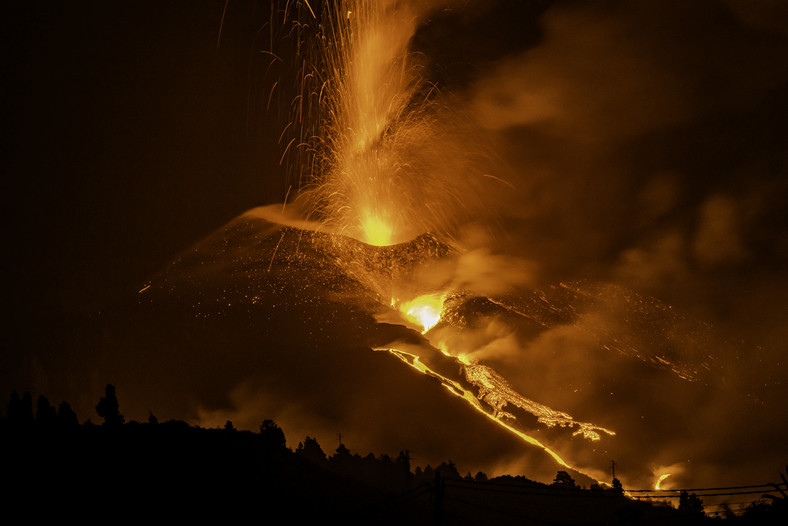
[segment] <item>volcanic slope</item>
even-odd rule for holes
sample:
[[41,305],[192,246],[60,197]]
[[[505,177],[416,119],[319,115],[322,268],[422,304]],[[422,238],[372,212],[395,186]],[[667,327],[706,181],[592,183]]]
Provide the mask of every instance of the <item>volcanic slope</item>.
[[317,436],[330,452],[338,433],[351,450],[395,453],[409,447],[419,465],[434,464],[451,459],[465,470],[492,470],[499,466],[526,459],[533,475],[550,480],[559,467],[550,456],[486,420],[431,377],[414,373],[388,354],[371,351],[394,341],[408,341],[421,348],[420,352],[458,375],[459,363],[435,349],[401,317],[402,324],[378,322],[381,311],[392,316],[391,293],[412,287],[421,265],[452,257],[455,251],[428,233],[400,246],[374,247],[343,236],[272,223],[253,210],[235,219],[187,251],[141,289],[134,314],[122,316],[107,343],[106,376],[123,388],[128,415],[144,419],[152,409],[159,418],[181,418],[207,427],[233,420],[235,426],[255,429],[264,418],[272,418],[284,428],[292,447],[306,435]]
[[[419,288],[420,269],[459,258],[458,251],[429,234],[389,247],[376,247],[339,235],[275,223],[258,208],[237,218],[183,254],[141,289],[133,315],[124,315],[108,343],[106,374],[128,394],[129,413],[143,419],[152,408],[160,418],[184,418],[204,426],[217,426],[231,419],[237,427],[255,428],[263,418],[274,418],[285,430],[293,446],[307,434],[331,445],[339,432],[352,451],[396,452],[409,447],[420,465],[452,459],[464,470],[518,473],[549,481],[561,466],[549,455],[491,421],[490,415],[546,445],[572,465],[602,480],[610,457],[628,463],[630,484],[651,485],[655,467],[675,464],[681,456],[702,461],[702,452],[685,446],[686,437],[700,430],[690,406],[708,402],[711,365],[702,345],[692,354],[676,343],[700,339],[704,331],[681,329],[682,323],[662,304],[607,285],[559,284],[543,291],[518,290],[501,297],[481,297],[461,291],[446,291],[441,321],[423,336],[391,306],[394,295],[434,292]],[[435,374],[419,375],[387,353],[372,352],[372,348],[405,351],[397,357],[426,364]],[[681,396],[668,398],[658,394],[667,391]]]

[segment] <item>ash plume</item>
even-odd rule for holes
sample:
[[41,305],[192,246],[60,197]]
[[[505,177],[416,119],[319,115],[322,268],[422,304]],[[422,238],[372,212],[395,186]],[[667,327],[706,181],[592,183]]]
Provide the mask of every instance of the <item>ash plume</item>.
[[[580,306],[574,321],[565,320],[541,332],[538,337],[502,327],[499,315],[473,333],[483,340],[476,351],[518,378],[524,391],[544,393],[559,406],[575,405],[564,381],[576,373],[575,380],[612,388],[584,399],[611,415],[625,415],[619,435],[663,429],[650,439],[663,466],[677,459],[693,459],[675,483],[699,476],[726,478],[746,477],[744,464],[758,462],[765,477],[770,464],[779,464],[776,444],[784,440],[784,431],[773,431],[780,401],[785,395],[785,295],[788,290],[786,220],[786,95],[788,72],[780,63],[788,48],[786,12],[778,3],[706,1],[681,4],[604,2],[543,3],[532,38],[524,38],[522,47],[475,64],[474,74],[458,82],[479,126],[499,138],[515,190],[501,203],[502,235],[491,237],[489,246],[535,264],[531,284],[539,288],[606,283],[587,295],[601,301]],[[673,355],[712,366],[695,387],[661,387],[645,373],[634,374],[597,353],[600,333],[619,341],[628,338],[632,349],[650,349],[662,337],[672,342]],[[499,2],[481,9],[489,18],[524,15],[533,27],[533,7],[518,9],[511,3]],[[444,33],[458,32],[471,26],[459,15],[441,21]],[[632,326],[634,309],[645,316],[644,324],[662,324],[657,334]],[[619,454],[629,464],[637,464],[644,450]],[[553,365],[544,377],[533,373],[536,362]],[[755,430],[746,437],[733,422],[745,421]],[[635,397],[618,405],[612,401],[620,391]],[[741,451],[759,451],[746,462]],[[676,315],[670,319],[661,318],[666,309]],[[654,405],[641,415],[634,408]]]

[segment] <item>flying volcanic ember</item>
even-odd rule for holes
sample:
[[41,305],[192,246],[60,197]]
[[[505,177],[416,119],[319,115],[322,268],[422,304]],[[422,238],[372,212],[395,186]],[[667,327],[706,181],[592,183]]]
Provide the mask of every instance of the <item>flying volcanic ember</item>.
[[[621,478],[627,486],[660,487],[678,481],[703,461],[703,453],[686,445],[707,423],[685,417],[695,404],[710,404],[727,375],[707,350],[715,339],[711,326],[693,321],[660,301],[615,284],[577,280],[534,286],[532,262],[496,252],[485,241],[501,233],[496,218],[497,203],[513,187],[506,166],[477,124],[422,74],[428,57],[411,52],[411,39],[432,8],[393,0],[338,0],[327,2],[292,2],[272,19],[292,48],[289,54],[267,51],[273,64],[293,55],[299,93],[290,103],[290,121],[281,134],[283,161],[293,182],[285,204],[250,210],[183,256],[139,293],[153,305],[187,301],[200,323],[221,325],[229,338],[220,345],[230,348],[240,332],[228,314],[241,308],[252,327],[267,327],[263,338],[290,349],[280,360],[291,374],[303,374],[302,364],[310,360],[328,363],[331,349],[361,346],[365,354],[354,355],[353,382],[364,382],[361,362],[407,371],[409,387],[415,376],[456,407],[549,461],[542,471],[511,456],[486,468],[491,472],[519,471],[537,477],[568,467],[597,481],[610,481],[607,471],[611,458],[630,462]],[[323,414],[332,412],[313,400],[315,418],[309,423],[290,417],[308,406],[288,398],[288,382],[271,381],[285,402],[276,417],[286,430],[310,431]],[[411,388],[371,388],[387,407],[394,408]],[[294,337],[276,339],[276,328],[298,322],[297,337],[308,343],[298,346]],[[231,416],[206,408],[203,423]],[[316,392],[333,380],[316,376],[310,379]],[[211,382],[227,375],[231,364],[221,364]],[[307,345],[320,350],[306,360],[301,353]],[[209,344],[190,334],[196,348]],[[671,419],[689,426],[680,430]]]

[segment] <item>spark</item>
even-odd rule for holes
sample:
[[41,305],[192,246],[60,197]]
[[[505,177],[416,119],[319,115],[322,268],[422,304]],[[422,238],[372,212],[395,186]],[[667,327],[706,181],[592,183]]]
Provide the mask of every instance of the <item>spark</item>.
[[333,0],[326,3],[319,18],[308,3],[304,4],[315,21],[297,21],[297,55],[303,58],[296,82],[301,92],[291,101],[291,123],[285,128],[287,136],[281,162],[297,176],[298,199],[310,216],[324,223],[326,230],[356,238],[367,243],[381,246],[405,242],[425,232],[452,237],[461,224],[493,209],[484,199],[488,179],[507,184],[503,178],[491,176],[479,161],[491,158],[478,136],[470,137],[471,120],[460,118],[457,111],[437,102],[440,92],[422,76],[421,58],[409,51],[410,40],[416,31],[420,6],[389,0]]
[[287,199],[289,196],[290,192],[292,189],[292,185],[290,185],[283,201],[282,208],[282,214],[284,214],[287,201]]
[[304,0],[304,2],[308,8],[314,19],[316,19],[317,18],[312,8],[307,0]]
[[513,189],[516,190],[516,187],[507,181],[498,177],[494,176],[490,174],[485,173],[481,175],[484,177],[489,178],[504,184]]
[[225,19],[227,8],[230,0],[226,0],[223,10],[221,18],[220,25],[217,38],[217,50],[220,46],[221,36],[222,34],[223,26]]
[[286,231],[283,231],[279,241],[278,241],[276,246],[272,254],[268,269],[268,272],[270,272],[273,264],[273,262],[279,247],[281,243],[285,236]]

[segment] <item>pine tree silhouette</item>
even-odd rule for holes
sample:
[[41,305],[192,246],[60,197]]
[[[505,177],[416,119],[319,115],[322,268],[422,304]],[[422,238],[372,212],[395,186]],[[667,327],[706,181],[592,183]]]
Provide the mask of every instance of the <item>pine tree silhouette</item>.
[[119,409],[119,404],[116,395],[115,387],[111,384],[107,384],[105,391],[105,396],[101,398],[96,407],[97,414],[104,419],[104,425],[110,427],[114,427],[122,425],[124,422],[124,418]]
[[267,419],[262,422],[260,429],[260,433],[263,444],[266,449],[272,450],[281,450],[286,448],[286,438],[281,428],[272,420]]
[[46,427],[52,427],[56,425],[57,421],[57,413],[54,407],[50,403],[48,399],[43,395],[39,395],[36,406],[36,421],[38,425]]
[[315,438],[312,438],[306,435],[304,442],[300,443],[296,449],[296,453],[310,461],[322,466],[326,464],[327,458],[325,453]]
[[58,424],[62,427],[75,427],[79,425],[79,422],[76,414],[73,410],[68,402],[64,401],[59,404],[57,416]]
[[7,416],[9,423],[14,426],[21,427],[32,425],[34,421],[34,416],[32,406],[32,397],[29,391],[25,391],[21,398],[15,389],[11,394],[7,409]]

